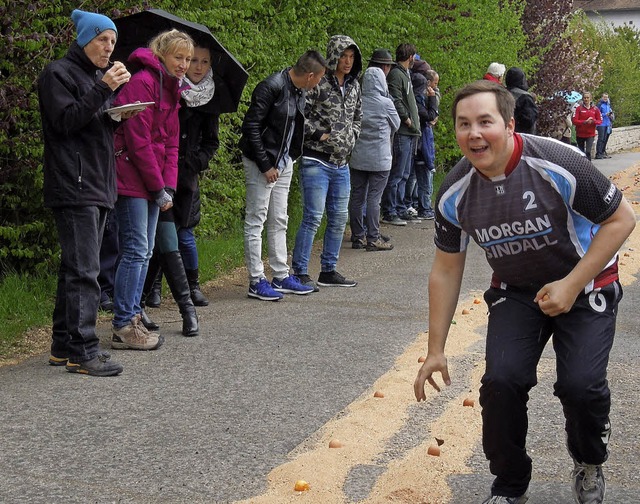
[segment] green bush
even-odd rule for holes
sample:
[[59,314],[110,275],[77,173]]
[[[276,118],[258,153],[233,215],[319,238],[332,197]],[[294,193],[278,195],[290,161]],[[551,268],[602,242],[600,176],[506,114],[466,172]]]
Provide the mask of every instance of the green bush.
[[[441,74],[442,114],[436,131],[438,146],[438,165],[447,167],[461,156],[455,142],[449,111],[454,91],[470,80],[481,78],[491,61],[515,61],[524,44],[519,18],[524,4],[522,0],[460,0],[454,3],[449,0],[338,0],[327,2],[252,0],[161,0],[152,5],[209,27],[219,40],[249,71],[250,76],[237,113],[224,115],[221,119],[221,146],[202,182],[203,218],[198,230],[200,236],[215,238],[241,228],[244,203],[244,178],[237,146],[240,126],[254,86],[269,74],[292,64],[302,52],[312,47],[324,53],[328,38],[335,33],[349,34],[360,46],[365,62],[375,47],[386,47],[393,52],[400,42],[416,43],[420,54]],[[0,62],[0,272],[50,270],[57,262],[58,250],[56,236],[50,213],[42,207],[42,146],[35,84],[38,74],[47,63],[63,55],[75,35],[69,14],[79,4],[65,0],[53,3],[41,1],[15,0],[1,4]],[[80,8],[104,13],[114,18],[134,10],[127,2],[112,0],[82,2]],[[299,200],[293,198],[291,206],[297,205]]]
[[[53,2],[16,0],[0,3],[0,122],[0,277],[9,272],[47,271],[57,262],[58,254],[57,239],[51,213],[43,207],[42,192],[42,162],[43,148],[36,85],[38,76],[46,64],[64,55],[75,36],[74,28],[69,16],[78,3],[67,1]],[[123,7],[124,2],[98,1],[83,9],[93,9],[113,15],[115,7]]]

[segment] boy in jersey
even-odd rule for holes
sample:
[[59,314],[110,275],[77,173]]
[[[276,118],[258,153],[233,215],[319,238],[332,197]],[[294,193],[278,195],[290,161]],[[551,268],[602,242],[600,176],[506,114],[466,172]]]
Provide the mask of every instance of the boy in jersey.
[[486,504],[524,504],[527,500],[532,463],[526,452],[528,391],[536,384],[536,368],[544,348],[552,334],[557,363],[557,379],[554,389],[561,402],[566,420],[567,446],[575,465],[571,480],[576,503],[603,503],[605,488],[602,466],[608,455],[610,395],[605,372],[614,336],[617,305],[623,294],[617,276],[617,251],[633,230],[636,222],[634,211],[618,189],[591,164],[584,155],[558,141],[514,132],[514,98],[504,87],[486,80],[468,84],[457,95],[453,104],[456,139],[465,157],[449,172],[438,193],[436,209],[435,257],[429,279],[430,305],[428,355],[414,382],[416,400],[426,400],[425,381],[438,390],[433,374],[439,371],[445,384],[451,384],[444,350],[448,331],[458,300],[469,237],[481,246],[494,273],[484,297],[489,310],[486,349],[486,368],[480,390],[483,424],[483,448],[495,478]]

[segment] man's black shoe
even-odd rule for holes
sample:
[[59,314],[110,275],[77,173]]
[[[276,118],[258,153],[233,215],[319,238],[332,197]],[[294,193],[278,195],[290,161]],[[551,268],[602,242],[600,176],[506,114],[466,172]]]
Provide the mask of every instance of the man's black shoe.
[[85,374],[93,376],[101,376],[99,377],[114,376],[120,374],[123,370],[123,366],[119,363],[110,359],[110,356],[106,357],[103,353],[90,360],[79,363],[68,362],[66,365],[66,370],[72,373]]
[[347,279],[340,274],[336,270],[329,272],[321,272],[318,278],[318,285],[328,287],[355,287],[357,284],[357,282]]

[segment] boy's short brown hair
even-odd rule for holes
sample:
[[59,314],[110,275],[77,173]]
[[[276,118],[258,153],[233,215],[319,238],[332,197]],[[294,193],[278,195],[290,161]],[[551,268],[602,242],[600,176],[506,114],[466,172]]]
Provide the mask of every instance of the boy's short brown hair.
[[515,100],[512,94],[503,86],[494,82],[486,80],[478,80],[464,86],[456,95],[452,107],[452,115],[455,126],[456,119],[457,106],[460,101],[476,94],[488,92],[495,95],[498,110],[506,125],[514,116],[515,104]]

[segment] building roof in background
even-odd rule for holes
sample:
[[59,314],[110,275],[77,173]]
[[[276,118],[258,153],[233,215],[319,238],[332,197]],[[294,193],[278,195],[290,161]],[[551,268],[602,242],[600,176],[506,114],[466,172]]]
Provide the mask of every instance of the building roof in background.
[[640,9],[640,0],[574,0],[573,5],[575,9],[579,8],[585,11],[590,11],[607,12]]

